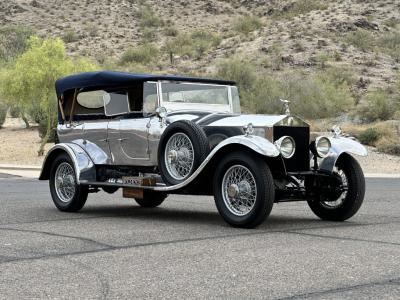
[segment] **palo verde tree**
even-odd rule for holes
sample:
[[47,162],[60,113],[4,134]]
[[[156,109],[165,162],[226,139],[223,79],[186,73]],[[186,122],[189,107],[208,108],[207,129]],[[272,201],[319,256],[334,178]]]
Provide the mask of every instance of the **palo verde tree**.
[[34,117],[45,129],[38,154],[43,155],[44,151],[44,147],[57,124],[57,102],[54,87],[54,83],[58,78],[69,74],[96,69],[96,66],[86,60],[81,59],[74,61],[67,57],[64,44],[62,40],[58,38],[42,39],[36,36],[32,36],[28,41],[28,48],[23,54],[16,58],[13,64],[1,74],[0,87],[3,97],[8,101],[16,102],[27,111],[34,111],[39,115]]

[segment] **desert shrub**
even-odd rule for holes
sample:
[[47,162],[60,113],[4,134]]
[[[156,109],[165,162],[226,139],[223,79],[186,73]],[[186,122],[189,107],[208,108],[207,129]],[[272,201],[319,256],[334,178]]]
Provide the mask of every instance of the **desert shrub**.
[[331,67],[325,69],[324,72],[317,73],[320,78],[325,78],[337,86],[344,85],[350,87],[357,83],[357,78],[354,72],[349,68],[342,67],[330,66]]
[[6,117],[8,109],[8,107],[5,103],[1,102],[0,103],[0,127],[1,129],[3,124],[4,124]]
[[288,18],[291,18],[302,14],[306,14],[314,10],[324,10],[328,7],[327,6],[323,1],[317,0],[300,0],[293,2],[284,7],[285,8],[281,11],[274,14],[277,16]]
[[80,36],[72,29],[66,29],[64,33],[62,35],[62,40],[66,43],[70,43],[78,41],[80,38]]
[[262,27],[262,23],[259,17],[252,15],[248,15],[240,17],[239,17],[235,22],[233,27],[236,32],[246,34],[250,32],[254,31]]
[[375,41],[374,37],[369,31],[362,29],[358,29],[358,30],[348,33],[346,37],[345,36],[345,41],[349,44],[363,51],[367,51],[372,49],[375,45]]
[[94,24],[90,24],[84,27],[86,28],[84,28],[85,32],[89,35],[87,36],[94,37],[98,35],[99,27]]
[[148,63],[155,59],[158,55],[158,50],[154,45],[150,44],[144,44],[134,48],[130,48],[125,51],[122,56],[120,60],[121,65],[122,64],[127,64],[135,62],[137,63],[141,63],[143,64]]
[[358,136],[359,141],[363,144],[373,146],[375,146],[376,143],[380,137],[380,132],[375,128],[368,128],[360,133]]
[[392,97],[386,90],[382,89],[378,89],[378,90],[368,93],[359,106],[356,114],[361,121],[366,122],[372,122],[376,121],[381,120],[381,121],[388,120],[394,115],[395,111],[395,107],[393,102]]
[[142,40],[146,43],[151,42],[155,40],[156,36],[157,35],[155,30],[151,28],[144,28],[142,31]]
[[0,60],[8,61],[16,57],[23,52],[24,52],[27,46],[27,41],[30,36],[34,33],[32,29],[28,27],[16,26],[4,26],[0,28]]
[[390,32],[385,34],[380,38],[378,40],[378,46],[381,51],[393,57],[396,61],[396,62],[400,62],[400,32]]
[[257,72],[256,67],[250,62],[239,57],[233,57],[219,62],[217,65],[216,77],[234,80],[238,84],[242,101],[243,111],[259,113],[282,113],[282,105],[278,99],[287,99],[291,101],[291,109],[293,113],[305,118],[314,119],[338,116],[352,106],[354,102],[350,89],[345,80],[339,81],[332,74],[325,72],[317,73],[313,75],[308,75],[297,72],[292,72],[279,76],[271,76],[261,72]]
[[233,57],[231,58],[225,59],[218,62],[215,77],[235,81],[241,91],[248,91],[252,89],[254,85],[257,78],[255,67],[248,61],[239,57]]
[[222,40],[218,34],[210,32],[203,30],[197,30],[190,33],[179,34],[176,38],[169,41],[166,45],[166,50],[170,53],[176,54],[182,56],[187,56],[193,58],[200,58],[204,53],[212,48],[218,46]]
[[144,6],[138,11],[139,25],[144,28],[149,27],[159,27],[163,25],[163,20],[148,6]]
[[338,116],[352,106],[354,101],[347,85],[339,84],[324,74],[322,75],[319,73],[307,76],[300,73],[290,73],[281,79],[282,90],[281,93],[281,98],[287,99],[291,101],[291,108],[294,113],[306,118],[315,119]]
[[390,154],[396,155],[400,155],[400,140],[398,136],[397,137],[393,135],[385,135],[380,138],[376,143],[376,147],[378,151]]
[[169,26],[163,29],[165,30],[163,31],[166,36],[170,36],[175,37],[178,35],[178,31],[175,27],[171,26]]

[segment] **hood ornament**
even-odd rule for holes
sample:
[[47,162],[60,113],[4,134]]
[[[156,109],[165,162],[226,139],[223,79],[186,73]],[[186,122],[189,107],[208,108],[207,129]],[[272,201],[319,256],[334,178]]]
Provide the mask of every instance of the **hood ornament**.
[[289,105],[290,101],[289,100],[281,99],[279,100],[283,103],[285,110],[285,115],[290,116],[291,114]]
[[331,130],[332,133],[333,131],[333,137],[337,138],[338,137],[342,136],[343,133],[341,128],[337,125],[334,125]]

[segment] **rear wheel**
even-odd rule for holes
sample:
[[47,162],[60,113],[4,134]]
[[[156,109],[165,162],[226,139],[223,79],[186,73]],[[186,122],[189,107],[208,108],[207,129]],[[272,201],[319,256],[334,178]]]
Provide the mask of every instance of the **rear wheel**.
[[157,192],[149,190],[144,190],[144,195],[143,199],[136,199],[135,197],[135,200],[141,207],[152,208],[156,207],[162,204],[167,197],[168,195],[165,193],[161,192]]
[[235,227],[251,228],[255,227],[264,221],[270,213],[274,202],[275,193],[273,179],[272,175],[265,161],[260,158],[241,152],[235,152],[224,157],[218,166],[214,179],[214,193],[215,201],[218,211],[227,223]]
[[77,184],[76,179],[76,175],[73,163],[69,156],[66,154],[60,154],[54,161],[50,173],[50,178],[49,182],[51,195],[54,203],[59,210],[67,212],[75,212],[80,210],[84,205],[88,196],[88,187]]
[[363,172],[357,161],[351,155],[344,154],[338,159],[333,173],[338,179],[340,192],[336,196],[332,198],[332,193],[326,195],[322,194],[318,195],[317,199],[308,200],[308,204],[313,212],[320,218],[324,220],[337,221],[343,221],[348,219],[355,215],[361,206],[365,195],[365,180]]

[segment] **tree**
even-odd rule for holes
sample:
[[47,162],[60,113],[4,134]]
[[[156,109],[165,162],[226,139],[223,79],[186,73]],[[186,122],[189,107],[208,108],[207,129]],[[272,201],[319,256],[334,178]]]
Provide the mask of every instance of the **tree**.
[[62,40],[58,38],[42,39],[36,36],[32,36],[28,41],[28,48],[23,54],[16,58],[14,63],[9,68],[2,72],[0,80],[0,90],[7,101],[17,103],[23,108],[23,111],[39,111],[39,120],[46,129],[45,133],[42,137],[40,148],[38,154],[43,155],[44,151],[44,147],[48,140],[57,123],[57,101],[54,88],[55,80],[68,74],[97,69],[95,65],[86,60],[81,59],[74,61],[67,57],[64,44]]

